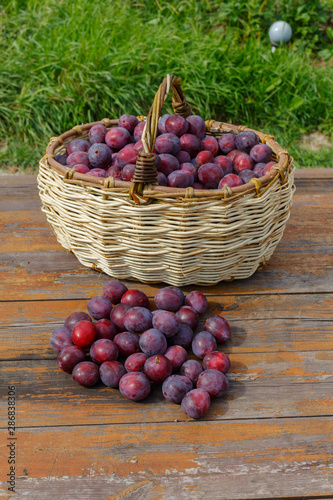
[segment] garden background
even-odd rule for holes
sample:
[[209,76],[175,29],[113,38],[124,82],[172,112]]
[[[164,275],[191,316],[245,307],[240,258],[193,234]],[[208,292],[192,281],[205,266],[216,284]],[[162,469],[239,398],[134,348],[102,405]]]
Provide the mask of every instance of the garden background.
[[[279,1],[255,0],[198,1],[184,0],[166,2],[161,0],[136,1],[122,0],[77,0],[73,2],[58,0],[4,1],[0,11],[0,168],[8,172],[35,171],[50,137],[58,135],[75,125],[108,117],[115,118],[124,113],[146,114],[162,78],[169,72],[182,78],[184,91],[195,112],[206,119],[215,118],[226,122],[246,125],[275,135],[277,141],[291,153],[298,167],[333,167],[333,145],[332,136],[333,114],[333,0],[283,0]],[[268,27],[279,18],[287,21],[293,29],[292,41],[272,54],[268,34]],[[172,111],[169,100],[165,112]]]

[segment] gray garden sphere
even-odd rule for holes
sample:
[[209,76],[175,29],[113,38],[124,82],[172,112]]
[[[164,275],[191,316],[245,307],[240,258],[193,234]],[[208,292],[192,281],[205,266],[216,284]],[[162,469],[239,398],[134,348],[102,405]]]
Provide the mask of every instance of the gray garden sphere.
[[270,26],[269,31],[269,38],[272,44],[278,46],[279,46],[281,42],[282,44],[288,42],[290,39],[292,35],[292,31],[291,27],[287,22],[283,21],[277,21]]

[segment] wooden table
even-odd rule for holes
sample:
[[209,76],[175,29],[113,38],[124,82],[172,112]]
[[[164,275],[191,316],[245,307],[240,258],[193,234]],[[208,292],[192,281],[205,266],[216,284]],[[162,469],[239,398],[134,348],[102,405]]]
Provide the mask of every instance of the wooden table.
[[[333,330],[332,314],[333,270],[332,242],[333,170],[298,170],[293,210],[282,240],[266,268],[248,279],[205,288],[210,304],[209,314],[221,314],[230,322],[233,338],[225,350],[231,357],[230,392],[224,397],[214,400],[206,417],[198,421],[188,420],[179,407],[164,400],[157,388],[147,400],[137,404],[124,399],[118,391],[103,387],[84,389],[57,368],[55,352],[49,347],[49,335],[73,311],[86,309],[87,299],[102,292],[103,285],[110,278],[81,266],[74,256],[60,247],[41,212],[35,178],[31,176],[0,176],[0,250],[1,386],[1,498],[8,498],[7,481],[10,442],[16,456],[16,498],[34,500],[53,498],[73,500],[123,499],[128,500],[180,500],[270,498],[333,498],[332,390]],[[16,408],[16,428],[13,441],[7,430],[7,386],[15,386]],[[158,287],[131,282],[129,286],[140,288],[152,298]]]

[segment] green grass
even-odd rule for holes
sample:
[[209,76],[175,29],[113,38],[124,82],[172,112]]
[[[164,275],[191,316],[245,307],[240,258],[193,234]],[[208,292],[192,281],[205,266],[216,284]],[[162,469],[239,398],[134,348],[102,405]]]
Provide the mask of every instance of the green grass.
[[[35,0],[17,1],[5,1],[0,20],[0,166],[16,165],[22,168],[35,165],[44,152],[49,137],[59,134],[77,124],[109,117],[118,117],[124,113],[143,114],[147,112],[160,82],[168,72],[182,77],[184,91],[195,112],[206,118],[212,117],[233,123],[240,123],[275,135],[279,143],[288,149],[299,166],[333,166],[332,148],[314,154],[299,147],[298,142],[303,134],[318,130],[330,136],[333,123],[333,68],[330,62],[333,56],[332,42],[333,38],[331,0],[314,1],[284,0],[272,2],[251,0],[206,1],[184,0],[165,2],[161,0],[121,1],[79,0],[75,2],[47,0],[40,2]],[[291,43],[272,54],[267,34],[270,23],[282,18],[290,22],[294,32]],[[172,110],[169,100],[165,110]]]

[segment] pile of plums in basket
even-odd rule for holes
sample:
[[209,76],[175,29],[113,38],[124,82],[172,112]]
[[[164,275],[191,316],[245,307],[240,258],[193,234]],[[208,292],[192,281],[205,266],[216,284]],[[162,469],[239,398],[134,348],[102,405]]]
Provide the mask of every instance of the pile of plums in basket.
[[[198,291],[192,291],[185,297],[181,289],[170,286],[160,289],[153,298],[158,310],[149,311],[149,299],[141,290],[129,289],[119,281],[111,281],[105,284],[102,296],[96,296],[90,299],[87,307],[89,314],[82,312],[75,312],[66,319],[63,327],[57,328],[52,332],[50,340],[51,347],[58,352],[58,366],[66,372],[71,373],[74,380],[84,387],[92,387],[101,380],[106,386],[119,389],[122,395],[134,401],[139,401],[150,395],[152,383],[162,383],[162,391],[165,398],[173,403],[180,403],[184,413],[193,418],[199,418],[208,411],[211,398],[220,397],[229,389],[229,382],[226,374],[230,366],[229,356],[217,349],[217,343],[227,342],[231,336],[230,326],[223,317],[214,315],[207,318],[201,331],[193,335],[199,324],[199,317],[206,312],[208,305],[205,295]],[[188,359],[188,351],[190,347],[198,359]],[[85,357],[89,352],[90,360]]]
[[[158,172],[158,185],[179,188],[193,187],[195,189],[220,189],[226,186],[235,187],[249,182],[252,178],[261,177],[269,172],[275,162],[271,161],[272,151],[268,145],[260,143],[259,137],[253,131],[244,131],[236,135],[227,132],[218,139],[212,136],[206,136],[205,122],[200,116],[192,115],[185,119],[181,116],[165,114],[159,119],[158,132],[153,153],[156,155],[155,165]],[[133,175],[139,150],[143,147],[141,138],[145,122],[139,122],[134,115],[122,115],[117,126],[109,129],[99,123],[91,127],[88,140],[76,139],[67,144],[66,155],[56,155],[56,160],[70,168],[75,168],[77,172],[105,178],[111,176],[115,179],[129,182]]]

